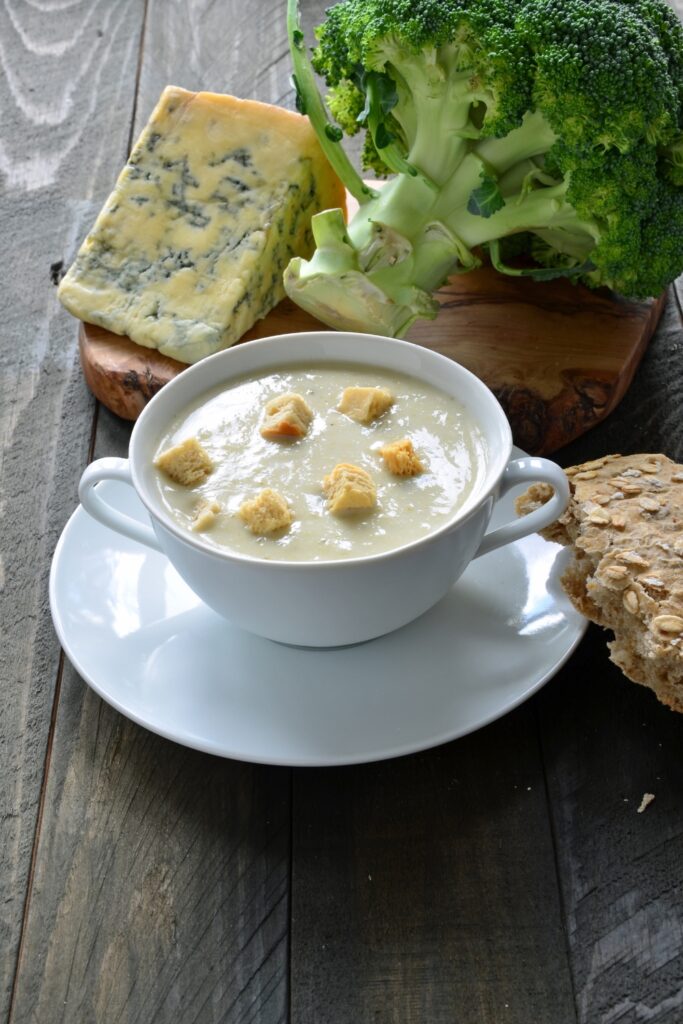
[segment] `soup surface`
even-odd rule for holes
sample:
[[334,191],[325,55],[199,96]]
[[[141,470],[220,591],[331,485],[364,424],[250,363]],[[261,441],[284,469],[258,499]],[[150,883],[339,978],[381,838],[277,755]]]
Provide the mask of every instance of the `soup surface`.
[[[159,470],[155,476],[161,503],[179,526],[190,530],[199,505],[214,502],[221,508],[209,528],[193,535],[211,546],[262,559],[298,561],[323,561],[368,556],[396,548],[431,533],[450,520],[485,476],[486,442],[465,408],[456,399],[415,378],[383,369],[353,364],[328,364],[316,366],[289,366],[271,371],[258,379],[244,379],[201,396],[177,418],[160,442],[157,455],[189,438],[197,438],[215,466],[203,483],[193,487],[180,486]],[[351,463],[368,471],[377,488],[376,508],[336,516],[330,512],[322,487],[323,478],[339,463]],[[259,434],[266,404],[275,396],[290,392],[300,394],[316,414],[304,438],[269,441]],[[294,520],[288,530],[269,536],[254,536],[239,516],[240,505],[270,487],[289,501]],[[395,398],[392,407],[366,426],[335,409],[345,388],[353,386],[387,388]],[[425,471],[409,478],[397,477],[387,469],[378,449],[401,438],[410,438]]]

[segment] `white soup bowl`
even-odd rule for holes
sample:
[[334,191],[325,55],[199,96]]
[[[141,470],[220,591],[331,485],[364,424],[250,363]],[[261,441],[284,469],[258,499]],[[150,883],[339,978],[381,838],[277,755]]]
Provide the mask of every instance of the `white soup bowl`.
[[[511,459],[512,435],[506,416],[491,391],[470,372],[448,358],[413,343],[378,336],[323,331],[266,338],[223,351],[192,365],[169,383],[146,405],[132,432],[128,459],[104,458],[92,463],[82,475],[78,493],[83,507],[98,521],[130,538],[164,553],[191,589],[211,608],[239,627],[276,641],[315,647],[347,645],[388,633],[418,617],[443,597],[473,559],[545,527],[562,514],[569,497],[568,481],[560,468],[549,460],[533,457]],[[203,394],[247,376],[259,377],[292,364],[363,363],[403,373],[431,384],[457,399],[467,410],[483,436],[488,455],[480,484],[451,518],[431,534],[376,555],[330,561],[291,562],[260,559],[209,546],[201,537],[180,527],[162,505],[155,482],[153,461],[162,437],[178,414]],[[545,506],[486,535],[495,501],[515,484],[545,481],[552,485],[555,494]],[[150,516],[151,526],[141,524],[107,504],[95,486],[103,478],[131,483]]]

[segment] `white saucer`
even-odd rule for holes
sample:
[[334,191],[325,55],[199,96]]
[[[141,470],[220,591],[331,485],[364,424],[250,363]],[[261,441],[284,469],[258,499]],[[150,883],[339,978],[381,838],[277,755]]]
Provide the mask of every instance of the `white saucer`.
[[[77,671],[102,698],[136,723],[182,744],[215,754],[253,762],[298,766],[338,765],[379,760],[424,749],[464,735],[508,712],[542,686],[569,657],[584,633],[585,623],[561,592],[558,580],[563,556],[559,548],[535,536],[477,559],[442,602],[415,622],[390,635],[354,647],[323,650],[288,647],[239,631],[200,603],[164,557],[99,525],[79,507],[66,525],[53,557],[49,596],[54,623],[65,652]],[[132,489],[116,482],[104,482],[109,502],[143,520],[145,513]],[[495,509],[494,526],[513,518],[511,494]]]

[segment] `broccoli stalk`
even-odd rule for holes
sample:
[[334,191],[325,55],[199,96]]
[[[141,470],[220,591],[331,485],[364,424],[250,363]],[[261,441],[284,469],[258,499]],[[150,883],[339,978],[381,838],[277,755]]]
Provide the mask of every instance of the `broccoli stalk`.
[[[450,274],[478,267],[486,253],[498,271],[547,279],[563,274],[593,286],[606,285],[633,297],[656,294],[683,269],[683,190],[679,185],[681,159],[679,67],[683,61],[683,30],[662,0],[347,0],[329,10],[312,61],[331,89],[327,100],[339,127],[329,122],[299,28],[297,0],[289,0],[288,19],[298,95],[337,174],[360,203],[358,212],[347,226],[340,211],[325,211],[312,219],[316,251],[310,260],[293,259],[285,272],[285,288],[293,300],[330,326],[401,336],[417,318],[434,318],[439,308],[432,296]],[[366,128],[365,162],[376,172],[396,174],[380,190],[367,189],[340,148],[341,128],[349,134]],[[510,266],[505,257],[506,239],[528,239],[524,266]]]
[[313,68],[305,53],[303,32],[301,31],[297,0],[288,4],[287,15],[287,27],[293,66],[292,82],[296,92],[296,104],[299,112],[308,116],[318,136],[322,148],[329,162],[352,196],[362,203],[375,194],[360,178],[340,144],[343,134],[341,130],[330,123],[321,97],[316,86]]

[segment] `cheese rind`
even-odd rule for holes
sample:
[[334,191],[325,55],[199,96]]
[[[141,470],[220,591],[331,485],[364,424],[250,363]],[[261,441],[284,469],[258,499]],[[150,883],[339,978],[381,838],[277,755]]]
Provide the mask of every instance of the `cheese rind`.
[[258,318],[265,316],[284,295],[282,272],[293,255],[310,256],[314,247],[310,229],[311,216],[323,209],[344,206],[344,190],[327,162],[307,118],[257,101],[167,87],[138,141],[112,192],[59,288],[60,301],[74,315],[189,364],[237,341]]

